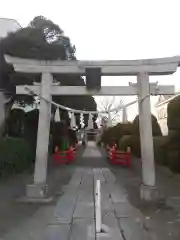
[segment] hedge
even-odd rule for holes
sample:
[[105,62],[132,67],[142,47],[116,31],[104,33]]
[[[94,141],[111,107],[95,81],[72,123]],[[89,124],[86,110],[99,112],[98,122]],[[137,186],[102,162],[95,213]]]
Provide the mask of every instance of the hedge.
[[125,135],[131,135],[132,133],[132,123],[128,122],[126,123],[118,123],[116,126],[110,127],[104,131],[103,135],[102,133],[101,141],[105,144],[111,144],[112,142],[116,142],[118,145],[119,140]]
[[127,149],[127,147],[132,147],[132,135],[124,135],[119,141],[118,145],[118,149],[122,151],[126,151]]
[[180,96],[178,96],[176,97],[169,102],[167,108],[167,122],[168,130],[171,131],[169,130],[174,130],[180,132],[180,110],[179,112],[180,106]]
[[1,175],[5,175],[9,173],[19,173],[31,167],[34,161],[35,153],[33,149],[32,150],[29,144],[26,140],[19,138],[6,137],[0,141],[0,173]]
[[[162,136],[162,134],[161,129],[157,121],[157,118],[153,115],[151,113],[152,125],[152,135],[155,136]],[[139,115],[137,115],[133,121],[132,125],[133,135],[139,135]]]
[[170,138],[171,139],[166,149],[167,161],[168,166],[172,171],[176,172],[180,172],[180,110],[180,96],[177,96],[168,103],[167,110],[167,121],[168,131],[168,135]]
[[141,157],[140,139],[141,138],[137,135],[126,135],[124,136],[120,139],[118,147],[120,150],[124,150],[124,151],[128,148],[126,147],[130,147],[133,154],[138,157]]
[[180,149],[176,149],[178,150],[168,151],[167,152],[167,163],[169,168],[174,172],[180,172]]
[[155,136],[157,137],[153,137],[154,149],[154,155],[155,161],[157,164],[166,165],[168,164],[167,157],[167,147],[170,141],[170,140],[169,136]]
[[[155,136],[157,137],[153,137],[154,153],[155,161],[160,164],[167,165],[168,160],[167,159],[167,153],[166,155],[168,145],[170,140],[169,137],[165,136]],[[125,151],[129,145],[130,148],[131,146],[131,150],[134,155],[138,157],[141,157],[141,150],[140,141],[140,137],[136,135],[127,135],[125,136],[124,136],[120,139],[118,148],[121,150]]]

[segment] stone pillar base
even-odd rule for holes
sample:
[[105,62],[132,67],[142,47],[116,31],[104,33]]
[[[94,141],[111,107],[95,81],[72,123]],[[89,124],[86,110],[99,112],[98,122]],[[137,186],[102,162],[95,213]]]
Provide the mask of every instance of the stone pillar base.
[[48,190],[48,186],[45,184],[29,184],[31,185],[27,185],[26,188],[26,196],[30,198],[45,198],[43,197],[47,196]]
[[140,187],[140,194],[141,200],[148,201],[157,201],[159,196],[158,195],[158,191],[156,186],[152,187],[153,186],[147,186],[142,184]]
[[52,197],[48,196],[48,186],[45,184],[31,184],[26,186],[26,192],[25,196],[18,199],[17,198],[17,202],[28,203],[48,203],[52,201],[53,199]]

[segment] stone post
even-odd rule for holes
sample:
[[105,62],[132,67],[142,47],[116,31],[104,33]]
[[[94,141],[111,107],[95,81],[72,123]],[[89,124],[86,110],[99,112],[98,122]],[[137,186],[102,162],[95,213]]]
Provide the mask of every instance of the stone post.
[[[152,129],[151,111],[150,104],[150,97],[146,97],[143,101],[139,101],[139,122],[140,136],[141,148],[142,170],[142,183],[140,192],[141,194],[141,199],[149,201],[154,199],[157,198],[157,193],[155,185],[155,173],[154,152],[153,146]],[[138,94],[140,98],[147,96],[149,93],[149,78],[148,74],[143,72],[138,74],[137,78]]]
[[[37,138],[36,157],[34,175],[34,182],[32,185],[28,185],[27,190],[27,197],[34,198],[42,198],[46,197],[47,189],[46,183],[47,171],[48,152],[49,138],[50,123],[51,115],[51,104],[42,99],[40,101],[39,118],[38,129]],[[49,73],[42,73],[41,88],[41,96],[42,96],[48,100],[51,100],[51,93],[52,75]]]

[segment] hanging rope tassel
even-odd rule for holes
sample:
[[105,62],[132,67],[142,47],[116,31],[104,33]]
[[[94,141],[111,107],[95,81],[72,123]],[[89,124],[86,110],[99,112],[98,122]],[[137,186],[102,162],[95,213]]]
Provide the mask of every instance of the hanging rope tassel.
[[58,107],[57,106],[54,118],[55,122],[60,122],[60,112]]
[[75,116],[73,111],[71,114],[71,122],[70,126],[71,124],[71,129],[76,129],[76,121]]
[[88,125],[87,129],[89,129],[89,130],[94,128],[93,123],[93,117],[91,113],[90,112],[88,121]]
[[82,112],[80,115],[80,122],[81,128],[84,128],[84,124],[85,126],[84,121],[84,116]]

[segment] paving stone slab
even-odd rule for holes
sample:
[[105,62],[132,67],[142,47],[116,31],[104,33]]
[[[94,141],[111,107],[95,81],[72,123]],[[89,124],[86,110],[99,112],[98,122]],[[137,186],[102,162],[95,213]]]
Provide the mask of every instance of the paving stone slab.
[[95,226],[94,219],[74,219],[71,228],[70,240],[95,240]]
[[125,203],[117,203],[113,204],[114,206],[115,213],[117,218],[135,218],[140,217],[138,218],[142,217],[141,218],[143,217],[141,212],[137,209],[127,202]]
[[95,183],[97,181],[95,180],[100,180],[101,183],[105,182],[105,179],[101,168],[95,168],[97,169],[93,169],[94,179]]
[[68,189],[66,192],[62,193],[63,194],[59,196],[59,199],[57,203],[59,204],[59,203],[67,200],[68,199],[77,199],[77,198],[80,193],[80,192],[79,188],[74,188],[72,189]]
[[153,237],[155,237],[158,239],[168,240],[171,239],[180,239],[180,215],[178,218],[178,214],[175,218],[173,211],[160,210],[158,211],[156,211],[153,215],[149,217],[145,217],[144,222],[145,227],[146,227]]
[[78,187],[81,183],[82,178],[80,177],[82,176],[75,176],[70,180],[69,185],[70,186]]
[[106,191],[104,188],[101,193],[101,197],[102,201],[101,202],[102,214],[106,214],[104,213],[111,211],[113,212],[114,210],[114,206],[113,206],[111,198],[109,194],[109,191]]
[[119,187],[118,187],[114,185],[112,188],[111,195],[111,197],[114,203],[120,203],[127,202],[128,195],[127,193],[123,188]]
[[63,197],[65,198],[60,198],[56,206],[55,211],[54,217],[59,220],[58,221],[58,222],[65,223],[69,223],[71,222],[75,207],[77,200],[76,198],[66,197],[67,198]]
[[102,172],[105,178],[106,182],[114,184],[115,182],[115,177],[113,173],[107,168],[102,168]]
[[107,232],[101,233],[99,234],[98,232],[96,235],[96,239],[99,240],[123,240],[118,224],[118,222],[113,212],[109,212],[109,213],[102,217],[103,229]]
[[[12,230],[11,232],[6,234],[6,235],[3,236],[3,238],[0,238],[2,240],[17,240],[15,239],[22,240],[32,240],[34,239],[30,236],[29,236],[28,232],[24,232],[23,229],[15,229],[17,230]],[[35,239],[40,240],[44,238],[42,237],[40,237]]]
[[80,192],[80,194],[78,196],[78,202],[83,202],[88,201],[93,202],[94,200],[94,198],[93,193],[88,191],[88,189],[86,189],[86,192]]
[[81,182],[83,174],[83,168],[79,168],[81,169],[76,169],[76,170],[72,176],[68,185],[71,186],[75,186],[73,187],[78,186],[79,186],[79,185]]
[[39,222],[34,219],[31,220],[26,222],[20,226],[12,230],[3,236],[2,240],[35,240],[33,239],[39,240],[43,240],[45,237],[45,232],[47,227],[46,225]]
[[91,189],[90,188],[92,189],[94,185],[94,182],[92,176],[91,178],[87,178],[82,180],[82,182],[79,186],[80,189],[85,188]]
[[[47,225],[43,224],[40,222],[34,219],[31,219],[26,225],[22,228],[20,228],[24,235],[25,234],[28,238],[27,239],[32,239],[32,240],[34,239],[41,240],[45,239],[47,227]],[[26,240],[26,237],[24,239]],[[16,239],[18,239],[17,237]]]
[[106,183],[105,184],[101,184],[101,189],[103,194],[106,194],[106,196],[110,196],[114,186],[114,184],[110,184]]
[[102,157],[102,155],[98,148],[93,146],[94,147],[89,146],[87,147],[86,148],[82,156],[83,158],[92,157],[93,159],[93,157],[97,158],[98,157]]
[[92,185],[93,186],[94,181],[93,180],[93,176],[85,176],[87,177],[83,177],[82,180],[80,187],[86,185]]
[[45,206],[47,207],[42,207],[35,212],[35,214],[33,214],[33,219],[34,219],[44,224],[48,224],[50,222],[50,218],[51,220],[54,216],[55,208],[54,206]]
[[87,183],[88,183],[89,179],[91,182],[93,179],[93,173],[92,169],[90,169],[84,168],[84,170],[82,178],[82,183],[80,184]]
[[52,225],[47,227],[46,234],[44,240],[67,240],[69,239],[70,231],[70,225]]
[[77,195],[77,191],[79,191],[79,186],[77,187],[70,185],[66,186],[63,186],[62,191],[63,194],[62,197],[65,193],[66,195],[70,193],[73,194]]
[[[122,218],[118,220],[121,228],[121,230],[123,234],[125,239],[128,240],[136,240],[134,239],[141,240],[154,240],[150,234],[143,228],[143,223],[140,218],[135,219],[129,218]],[[156,240],[158,240],[157,238]],[[159,240],[161,240],[160,238]]]
[[112,211],[113,213],[114,210],[112,202],[108,199],[104,199],[101,204],[102,214],[108,212],[108,211]]
[[84,179],[85,178],[88,176],[91,177],[93,176],[93,172],[92,168],[90,168],[84,167],[83,170],[82,178]]
[[87,202],[78,202],[75,209],[73,216],[73,218],[94,218],[94,203],[90,201],[85,201]]

